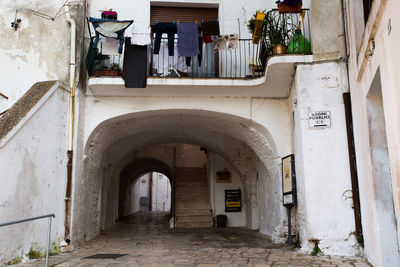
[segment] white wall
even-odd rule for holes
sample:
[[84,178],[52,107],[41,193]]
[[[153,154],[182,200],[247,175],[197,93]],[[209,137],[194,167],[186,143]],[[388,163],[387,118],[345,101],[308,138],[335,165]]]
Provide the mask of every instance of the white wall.
[[[221,214],[225,214],[228,218],[227,225],[229,227],[242,227],[246,226],[246,203],[244,195],[245,191],[243,187],[242,182],[239,175],[230,164],[219,155],[214,153],[210,153],[209,157],[210,171],[210,193],[211,203],[213,211],[213,216]],[[242,208],[241,212],[225,212],[225,190],[231,190],[234,189],[241,189],[241,202]],[[216,183],[216,172],[221,171],[226,168],[231,172],[231,183]]]
[[[25,11],[18,12],[17,19],[21,19],[20,27],[15,31],[10,24],[14,21],[16,9],[31,9],[52,16],[54,16],[61,7],[64,1],[56,0],[39,1],[21,0],[16,1],[10,0],[2,0],[0,3],[0,36],[2,36],[0,44],[0,57],[2,60],[0,67],[0,78],[2,82],[1,92],[9,97],[7,105],[9,107],[17,101],[35,82],[39,81],[54,80],[67,81],[69,73],[70,31],[70,27],[66,20],[65,15],[63,15],[53,21],[39,17]],[[72,13],[76,15],[77,2],[71,8]],[[80,41],[81,37],[78,30],[77,40]],[[60,13],[65,12],[62,9]],[[81,27],[78,23],[78,29]]]
[[[151,211],[156,212],[169,212],[171,208],[171,187],[168,178],[164,175],[160,173],[153,172],[152,183],[152,207]],[[140,197],[149,197],[149,184],[150,174],[145,174],[137,180],[137,182],[131,186],[131,203],[130,210],[131,214],[136,212],[141,211],[140,202]]]
[[[346,65],[335,63],[314,65],[301,65],[297,67],[295,82],[296,92],[293,100],[295,121],[295,157],[298,198],[297,221],[297,228],[300,232],[300,238],[303,251],[310,252],[314,246],[310,239],[320,239],[319,247],[324,253],[346,255],[354,255],[358,251],[353,233],[355,229],[351,195],[351,181],[347,146],[346,125],[342,93],[346,88],[346,77],[343,73]],[[330,111],[332,126],[327,128],[310,129],[308,125],[308,115],[309,111]]]
[[153,174],[152,193],[152,211],[157,212],[169,212],[171,208],[171,189],[169,181],[169,179],[164,175],[163,174],[154,172]]
[[[19,129],[14,135],[3,138],[2,142],[8,141],[0,147],[0,167],[1,171],[0,180],[0,223],[53,213],[57,216],[52,221],[51,243],[57,245],[64,239],[64,223],[65,207],[64,203],[66,182],[66,171],[67,157],[66,151],[68,112],[68,92],[57,84],[42,98],[45,102],[36,106],[30,111],[35,111],[31,116],[27,116],[13,129]],[[41,220],[0,228],[0,264],[19,256],[28,253],[31,247],[44,253],[46,248],[47,218]]]
[[[381,78],[382,95],[390,169],[391,182],[393,193],[395,216],[399,222],[400,210],[400,156],[398,152],[400,148],[400,89],[400,77],[398,73],[400,66],[400,52],[398,48],[400,41],[400,31],[396,25],[400,25],[400,17],[398,13],[400,2],[395,0],[374,0],[368,21],[364,28],[363,17],[362,0],[346,1],[348,13],[349,65],[350,86],[352,101],[352,106],[357,163],[357,168],[359,179],[361,210],[362,222],[366,256],[374,266],[396,266],[400,260],[400,256],[395,247],[389,244],[380,233],[383,228],[379,225],[380,215],[375,203],[378,198],[375,186],[374,169],[371,151],[372,147],[370,140],[374,137],[370,135],[367,109],[368,95],[378,69],[379,69]],[[372,38],[375,42],[375,49],[370,50],[369,42]],[[400,224],[397,224],[398,245],[400,240]],[[368,52],[372,52],[371,56],[367,56]]]
[[131,189],[131,201],[130,212],[131,214],[136,212],[141,211],[140,200],[141,197],[149,197],[149,174],[146,174],[139,178],[135,184],[132,184]]

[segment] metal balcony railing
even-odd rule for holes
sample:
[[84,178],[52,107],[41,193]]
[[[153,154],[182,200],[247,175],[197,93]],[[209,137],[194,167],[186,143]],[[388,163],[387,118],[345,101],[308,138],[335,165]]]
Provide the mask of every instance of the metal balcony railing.
[[[265,67],[268,57],[274,55],[275,48],[278,44],[282,45],[281,54],[311,54],[311,35],[309,19],[309,9],[303,9],[301,13],[279,13],[277,9],[273,9],[266,14],[263,24],[262,37],[256,44],[250,39],[238,39],[233,48],[229,48],[229,40],[227,40],[225,49],[216,49],[215,42],[204,44],[203,43],[201,57],[197,56],[188,58],[178,56],[177,45],[177,38],[174,39],[174,56],[169,56],[168,49],[168,41],[165,34],[161,40],[160,50],[158,54],[154,54],[154,45],[155,33],[152,37],[152,42],[148,50],[147,72],[149,77],[160,78],[194,78],[209,79],[213,78],[224,79],[252,79],[264,75]],[[102,68],[109,70],[116,69],[113,73],[109,74],[102,72],[93,72],[91,76],[121,76],[121,70],[117,71],[117,66],[123,66],[123,56],[103,56],[103,64]],[[94,66],[94,70],[101,69],[99,66]]]

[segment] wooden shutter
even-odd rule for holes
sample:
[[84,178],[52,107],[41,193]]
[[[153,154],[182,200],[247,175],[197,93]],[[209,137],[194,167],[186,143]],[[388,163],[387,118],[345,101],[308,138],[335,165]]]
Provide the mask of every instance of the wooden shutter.
[[218,8],[205,8],[183,7],[179,7],[151,6],[151,24],[155,24],[156,21],[161,22],[171,22],[175,21],[176,23],[181,22],[196,22],[200,24],[202,20],[207,21],[214,21],[218,19]]

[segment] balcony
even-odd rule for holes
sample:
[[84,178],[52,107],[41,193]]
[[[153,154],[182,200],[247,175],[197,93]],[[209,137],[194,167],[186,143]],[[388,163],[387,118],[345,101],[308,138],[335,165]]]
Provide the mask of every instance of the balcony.
[[[105,57],[101,64],[94,67],[93,75],[89,79],[89,94],[100,96],[213,96],[261,97],[282,98],[289,96],[296,63],[311,62],[312,58],[310,44],[307,51],[305,41],[296,41],[296,29],[302,28],[300,36],[310,41],[311,34],[308,20],[309,10],[303,10],[303,13],[289,13],[281,14],[276,10],[272,10],[267,13],[263,23],[263,36],[255,45],[251,39],[238,39],[233,48],[215,49],[215,42],[202,45],[202,58],[196,57],[186,58],[177,56],[177,50],[173,56],[168,56],[168,43],[167,38],[162,38],[159,54],[154,54],[154,37],[148,49],[147,72],[147,88],[125,88],[124,81],[121,77],[121,71],[115,71],[113,76],[105,76],[104,69],[113,69],[117,70],[116,66],[123,66],[123,56],[111,56]],[[268,27],[281,27],[285,32],[283,43],[285,51],[280,54],[273,54],[273,41],[274,36],[265,32]],[[176,37],[174,43],[174,51],[177,47]]]

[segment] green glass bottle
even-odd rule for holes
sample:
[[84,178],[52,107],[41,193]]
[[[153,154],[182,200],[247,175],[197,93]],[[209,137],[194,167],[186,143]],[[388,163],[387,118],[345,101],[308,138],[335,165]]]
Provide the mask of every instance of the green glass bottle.
[[292,39],[289,41],[288,46],[288,52],[294,54],[310,54],[311,52],[311,47],[310,43],[302,34],[301,29],[296,29],[295,33]]

